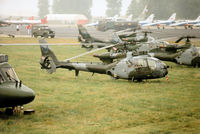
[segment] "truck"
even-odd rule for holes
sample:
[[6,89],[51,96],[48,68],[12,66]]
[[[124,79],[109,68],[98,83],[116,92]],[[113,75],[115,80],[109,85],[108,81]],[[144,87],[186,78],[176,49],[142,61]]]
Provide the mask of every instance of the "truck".
[[39,36],[47,38],[54,38],[55,36],[55,31],[51,30],[48,26],[32,26],[32,32],[31,30],[32,37],[38,38],[37,37]]

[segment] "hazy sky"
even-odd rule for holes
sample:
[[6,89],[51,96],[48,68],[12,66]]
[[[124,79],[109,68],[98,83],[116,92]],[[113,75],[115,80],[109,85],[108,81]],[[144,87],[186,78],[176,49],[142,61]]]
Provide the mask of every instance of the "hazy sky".
[[19,16],[36,16],[38,11],[37,4],[37,0],[0,0],[0,15],[4,15],[13,16],[11,15],[16,16],[14,15]]
[[[38,12],[37,3],[38,0],[0,0],[0,15],[2,16],[6,15],[7,16],[37,16]],[[92,12],[91,12],[93,16],[105,16],[106,6],[106,0],[93,0]],[[123,2],[122,10],[121,14],[125,16],[126,10],[131,0],[122,0]],[[49,0],[51,1],[53,0]]]
[[[104,16],[106,11],[106,4],[107,6],[106,0],[93,0],[92,15],[95,16]],[[126,11],[131,1],[132,0],[122,0],[122,9],[121,14],[124,15],[126,14]]]

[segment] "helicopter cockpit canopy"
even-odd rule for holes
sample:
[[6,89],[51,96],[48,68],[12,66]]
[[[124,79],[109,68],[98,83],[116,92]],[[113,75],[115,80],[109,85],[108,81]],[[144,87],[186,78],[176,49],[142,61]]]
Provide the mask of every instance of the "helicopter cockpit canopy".
[[0,73],[1,71],[0,75],[2,72],[2,76],[4,80],[5,78],[5,81],[10,81],[14,82],[19,81],[19,79],[14,70],[12,67],[4,67],[0,69]]
[[8,56],[6,55],[0,54],[0,84],[5,82],[8,81],[14,82],[19,81],[18,77],[15,72],[13,68],[8,64]]

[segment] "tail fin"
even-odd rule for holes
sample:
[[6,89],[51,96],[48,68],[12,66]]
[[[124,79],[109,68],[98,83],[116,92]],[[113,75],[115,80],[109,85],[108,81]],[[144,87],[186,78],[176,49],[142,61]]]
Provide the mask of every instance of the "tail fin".
[[117,20],[119,17],[119,15],[115,15],[112,19],[113,21],[117,21]]
[[47,24],[48,23],[47,18],[47,16],[42,19],[41,20],[41,24]]
[[200,16],[198,16],[196,20],[197,21],[199,21],[200,23]]
[[136,21],[141,21],[145,20],[145,19],[147,15],[148,11],[147,7],[148,7],[146,4],[143,10],[138,17],[139,18],[133,19]]
[[105,41],[103,41],[103,40],[92,37],[88,32],[86,28],[81,25],[78,25],[79,34],[78,38],[79,42],[86,43],[93,43],[94,42],[105,43]]
[[152,22],[155,16],[156,15],[152,14],[144,21],[151,22]]
[[175,21],[176,17],[176,13],[174,13],[169,17],[168,21]]
[[79,33],[78,40],[81,42],[87,43],[92,41],[92,38],[86,29],[86,27],[85,29],[82,25],[78,25],[78,29]]
[[[56,69],[59,63],[59,61],[53,52],[49,47],[48,45],[40,45],[41,51],[42,56],[40,61],[41,67],[42,69],[46,69],[50,74],[56,71]],[[38,43],[48,43],[43,39],[42,39],[38,41],[40,42]]]
[[34,16],[32,16],[27,19],[29,20],[34,20]]
[[146,14],[148,12],[147,5],[145,5],[144,10],[143,8],[142,14]]
[[126,20],[127,21],[132,21],[133,15],[132,13],[131,16],[130,14]]
[[113,33],[112,38],[112,42],[115,43],[122,43],[122,41],[116,33]]

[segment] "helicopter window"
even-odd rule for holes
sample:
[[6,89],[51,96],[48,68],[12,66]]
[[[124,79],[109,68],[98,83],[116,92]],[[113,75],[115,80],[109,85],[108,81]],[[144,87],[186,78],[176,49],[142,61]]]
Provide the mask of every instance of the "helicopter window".
[[153,60],[148,59],[148,63],[150,68],[153,69],[157,68],[156,67],[156,62]]
[[139,59],[137,63],[137,66],[143,67],[147,67],[147,65],[146,60],[142,59]]
[[19,81],[19,80],[13,68],[4,68],[2,69],[5,74],[6,75],[8,80],[11,81]]
[[0,84],[1,84],[5,81],[1,73],[0,75]]

